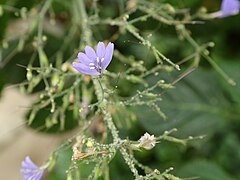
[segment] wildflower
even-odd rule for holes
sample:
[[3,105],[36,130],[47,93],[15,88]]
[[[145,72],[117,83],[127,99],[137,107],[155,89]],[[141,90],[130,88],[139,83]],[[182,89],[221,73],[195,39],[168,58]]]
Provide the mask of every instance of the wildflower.
[[156,137],[155,139],[154,135],[151,135],[147,133],[145,133],[139,140],[140,142],[138,146],[148,150],[152,149],[156,144]]
[[20,172],[24,175],[24,180],[40,180],[43,175],[44,171],[46,167],[39,167],[33,163],[29,156],[27,156],[23,162],[22,160],[22,168]]
[[99,42],[97,46],[96,53],[90,46],[86,46],[85,49],[85,53],[79,52],[77,57],[80,61],[80,63],[78,62],[73,62],[72,64],[75,69],[80,72],[85,74],[92,75],[99,75],[103,73],[103,72],[107,67],[110,63],[112,59],[114,47],[114,44],[110,42],[108,44],[105,48],[105,46],[103,42]]
[[238,0],[223,0],[221,6],[221,10],[211,14],[211,17],[216,18],[221,18],[229,16],[238,14],[240,10],[240,1]]

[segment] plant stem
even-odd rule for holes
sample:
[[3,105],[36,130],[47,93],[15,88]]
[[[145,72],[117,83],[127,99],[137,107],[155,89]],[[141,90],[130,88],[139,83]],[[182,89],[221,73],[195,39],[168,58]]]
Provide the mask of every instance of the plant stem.
[[[112,134],[113,138],[113,142],[117,145],[121,143],[122,141],[120,137],[117,129],[113,121],[111,114],[108,110],[108,106],[106,97],[104,97],[104,93],[103,90],[106,89],[106,85],[103,80],[101,83],[98,79],[93,79],[93,82],[95,90],[99,104],[99,106],[101,109],[104,116],[104,120]],[[87,19],[87,15],[85,9],[84,1],[82,0],[76,0],[79,7],[80,15],[80,19],[82,20],[81,24],[82,28],[82,36],[86,42],[87,44],[91,44],[91,35],[92,33],[89,27]],[[139,179],[139,176],[133,160],[129,155],[127,152],[126,148],[122,147],[121,146],[120,151],[125,161],[128,165],[131,171],[134,175],[136,179]]]

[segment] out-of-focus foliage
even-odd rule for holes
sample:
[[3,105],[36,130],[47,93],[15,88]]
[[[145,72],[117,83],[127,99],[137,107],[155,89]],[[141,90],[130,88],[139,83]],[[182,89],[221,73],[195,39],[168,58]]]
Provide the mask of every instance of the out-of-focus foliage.
[[[240,15],[225,18],[204,21],[198,15],[205,12],[204,6],[210,13],[219,10],[221,1],[197,0],[166,1],[154,0],[148,1],[134,0],[126,1],[122,0],[84,1],[89,22],[85,23],[77,0],[65,1],[61,0],[33,1],[29,2],[13,0],[3,2],[0,9],[0,37],[1,41],[0,58],[0,91],[6,83],[11,84],[21,83],[20,88],[26,93],[39,93],[40,97],[27,116],[26,124],[36,130],[50,133],[63,132],[78,127],[84,131],[88,126],[87,121],[92,123],[86,134],[95,138],[100,142],[109,143],[112,139],[103,123],[104,115],[99,107],[81,108],[84,103],[89,104],[97,102],[98,95],[95,90],[94,78],[79,75],[71,69],[71,63],[75,58],[78,51],[82,51],[86,44],[95,45],[97,41],[108,40],[114,42],[116,49],[113,60],[103,81],[110,97],[111,106],[108,110],[112,116],[115,123],[120,130],[119,136],[123,138],[127,137],[132,140],[137,140],[146,132],[159,136],[174,128],[178,129],[174,136],[188,141],[188,145],[171,143],[179,139],[171,139],[172,142],[160,141],[158,145],[150,151],[133,152],[137,159],[143,164],[147,165],[153,169],[159,169],[161,173],[170,167],[174,167],[173,174],[182,178],[199,177],[204,180],[216,180],[221,179],[228,180],[240,178],[240,119],[240,45]],[[109,166],[107,162],[101,160],[100,165],[91,158],[75,163],[71,162],[72,153],[71,148],[73,139],[64,148],[55,152],[58,156],[55,166],[46,179],[66,179],[66,172],[74,170],[73,180],[80,176],[86,178],[94,167],[94,173],[91,177],[98,177],[102,179],[133,179],[132,175],[119,152],[110,151],[115,157],[109,157],[106,161],[113,158]],[[224,75],[222,70],[238,84],[231,86],[219,73]],[[196,139],[189,142],[193,137],[205,135],[205,139]],[[177,71],[175,64],[180,64],[181,71]],[[140,174],[144,175],[144,171],[138,168]],[[169,175],[166,179],[176,178]],[[161,60],[164,65],[157,64]],[[158,5],[161,10],[157,11]]]

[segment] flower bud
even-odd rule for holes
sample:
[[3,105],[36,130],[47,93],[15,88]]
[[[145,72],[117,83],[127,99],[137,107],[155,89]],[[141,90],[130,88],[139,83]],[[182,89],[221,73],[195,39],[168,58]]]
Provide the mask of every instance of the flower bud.
[[156,144],[156,137],[155,139],[154,135],[151,135],[147,133],[145,133],[139,140],[140,142],[138,146],[148,150],[152,149]]

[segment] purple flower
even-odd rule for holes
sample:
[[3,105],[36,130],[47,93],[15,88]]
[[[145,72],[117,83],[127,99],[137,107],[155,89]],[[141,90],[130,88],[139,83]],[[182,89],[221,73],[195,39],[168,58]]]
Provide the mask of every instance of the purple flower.
[[240,1],[238,0],[223,0],[221,6],[221,10],[217,12],[211,14],[212,17],[215,18],[220,18],[229,16],[238,14],[240,10]]
[[110,42],[108,44],[105,48],[105,46],[103,42],[99,42],[97,46],[96,53],[90,46],[86,46],[85,49],[85,53],[79,52],[77,57],[80,61],[80,63],[78,62],[73,62],[72,64],[75,69],[80,72],[85,74],[92,75],[99,75],[103,73],[103,72],[107,67],[110,63],[112,59],[114,47],[114,44]]
[[20,172],[24,175],[24,180],[40,180],[43,175],[44,171],[46,167],[39,167],[33,163],[29,156],[27,156],[23,162],[22,160],[22,168]]

